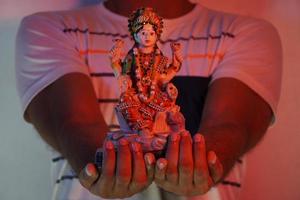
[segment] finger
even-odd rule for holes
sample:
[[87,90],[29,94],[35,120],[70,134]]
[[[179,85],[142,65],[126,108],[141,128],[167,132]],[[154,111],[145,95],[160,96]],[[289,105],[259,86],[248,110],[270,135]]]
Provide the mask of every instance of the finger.
[[179,151],[179,147],[180,135],[177,133],[172,133],[170,137],[168,143],[167,151],[166,154],[166,158],[168,162],[168,167],[166,171],[166,179],[171,182],[177,184],[178,182],[178,167]]
[[183,60],[183,56],[181,54],[177,54],[176,57],[179,62],[182,62]]
[[193,144],[194,164],[194,182],[195,186],[199,188],[202,192],[203,193],[207,192],[210,188],[212,184],[212,180],[209,173],[207,162],[206,149],[205,140],[202,134],[196,133],[194,137]]
[[101,175],[98,181],[91,187],[91,191],[93,194],[105,196],[109,194],[112,191],[114,182],[115,162],[115,155],[114,144],[110,141],[106,141],[104,145],[103,154],[103,160],[102,164]]
[[166,171],[168,163],[168,162],[165,158],[161,158],[157,160],[156,164],[155,173],[154,178],[155,176],[155,182],[160,185],[164,183],[166,179]]
[[125,139],[120,139],[119,142],[118,146],[117,161],[116,180],[114,188],[115,193],[118,195],[122,196],[127,193],[129,183],[130,183],[132,172],[131,154],[128,141]]
[[205,143],[204,138],[201,134],[197,133],[194,137],[193,144],[194,163],[194,183],[197,185],[202,185],[204,181],[205,182],[209,175],[208,172],[208,168],[206,154],[206,147]]
[[132,142],[131,144],[131,148],[133,157],[133,165],[132,180],[129,187],[130,191],[137,192],[139,191],[146,186],[147,182],[147,175],[145,163],[144,161],[142,149],[140,144],[136,142]]
[[155,156],[151,153],[146,153],[144,157],[146,165],[147,172],[148,182],[147,180],[148,184],[152,183],[153,177],[154,179],[155,165]]
[[223,167],[220,161],[216,155],[214,151],[209,151],[208,154],[208,164],[210,172],[212,178],[214,183],[217,183],[222,178],[223,174]]
[[82,186],[88,189],[92,188],[91,187],[95,182],[98,178],[99,177],[99,173],[96,167],[93,163],[88,163],[85,167],[79,174],[79,180]]
[[180,147],[179,160],[179,185],[185,186],[190,185],[193,183],[193,169],[194,171],[192,144],[192,140],[190,135],[188,131],[184,131],[181,135]]

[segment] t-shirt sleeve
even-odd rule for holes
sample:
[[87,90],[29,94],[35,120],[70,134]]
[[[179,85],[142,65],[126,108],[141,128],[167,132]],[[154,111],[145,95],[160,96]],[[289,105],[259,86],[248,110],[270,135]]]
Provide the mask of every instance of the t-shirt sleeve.
[[27,107],[31,101],[39,92],[59,78],[66,74],[74,72],[88,74],[88,69],[84,61],[80,56],[77,50],[75,38],[63,32],[64,26],[61,21],[42,14],[34,14],[23,19],[21,23],[17,34],[16,43],[15,65],[16,69],[16,80],[18,92],[21,102],[23,114],[25,113]]
[[275,117],[280,94],[281,85],[282,63],[282,52],[280,38],[275,28],[269,23],[263,20],[251,19],[238,21],[234,26],[236,30],[233,39],[228,42],[223,59],[214,71],[212,75],[212,82],[217,79],[224,77],[234,78],[242,82],[254,91],[268,103],[273,112],[273,117]]

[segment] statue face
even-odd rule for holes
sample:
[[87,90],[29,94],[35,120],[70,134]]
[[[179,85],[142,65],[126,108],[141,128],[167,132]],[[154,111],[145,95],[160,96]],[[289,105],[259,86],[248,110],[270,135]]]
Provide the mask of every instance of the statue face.
[[145,47],[154,47],[155,44],[157,40],[157,35],[152,26],[153,25],[147,24],[145,24],[141,30],[138,33],[134,34],[134,38],[136,42],[140,45],[140,47],[144,48]]

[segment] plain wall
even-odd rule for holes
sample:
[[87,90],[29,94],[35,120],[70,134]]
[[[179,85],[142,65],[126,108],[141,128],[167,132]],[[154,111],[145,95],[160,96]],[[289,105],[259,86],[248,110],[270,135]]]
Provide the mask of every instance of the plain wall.
[[[202,0],[203,4],[209,7],[221,10],[260,17],[272,22],[278,30],[282,40],[284,53],[284,68],[281,100],[279,105],[276,125],[270,129],[261,143],[249,154],[247,164],[247,174],[242,189],[242,200],[300,200],[300,163],[299,154],[300,150],[299,101],[300,96],[299,83],[300,72],[299,68],[300,46],[300,0],[294,0],[219,0]],[[17,28],[22,17],[34,12],[45,10],[70,9],[85,4],[94,3],[94,1],[64,0],[53,0],[49,1],[37,0],[0,0],[0,129],[0,200],[7,200],[37,200],[49,199],[50,192],[50,157],[46,146],[36,133],[32,127],[24,122],[21,115],[21,110],[15,87],[14,66],[14,42]]]

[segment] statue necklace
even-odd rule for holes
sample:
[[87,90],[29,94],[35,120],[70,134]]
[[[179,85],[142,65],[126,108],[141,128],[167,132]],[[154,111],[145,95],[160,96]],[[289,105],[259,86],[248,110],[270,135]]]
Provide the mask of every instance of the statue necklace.
[[147,103],[151,101],[154,97],[157,84],[155,79],[156,75],[157,68],[158,62],[157,56],[156,54],[160,51],[156,48],[154,48],[154,51],[148,54],[143,53],[141,52],[136,48],[134,48],[133,51],[135,58],[136,64],[136,68],[135,72],[137,80],[138,97],[142,102]]

